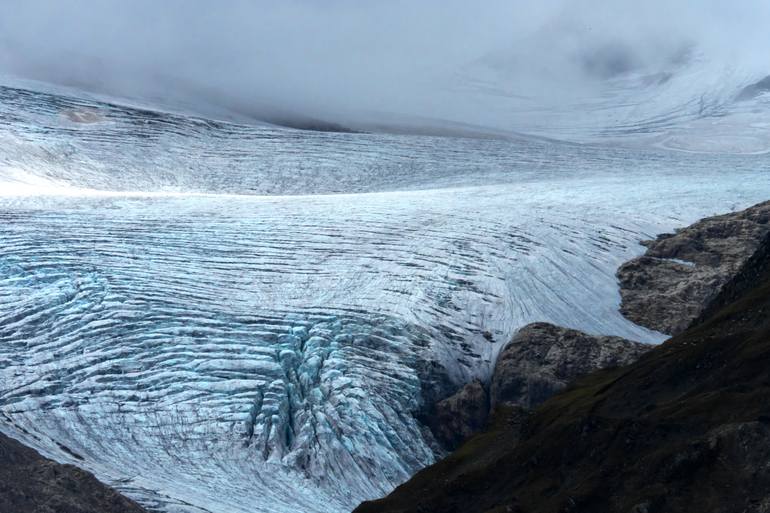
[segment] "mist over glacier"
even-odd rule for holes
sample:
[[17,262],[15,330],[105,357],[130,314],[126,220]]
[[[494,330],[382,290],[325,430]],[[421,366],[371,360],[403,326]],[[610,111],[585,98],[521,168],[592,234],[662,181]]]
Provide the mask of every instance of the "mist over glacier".
[[419,418],[426,408],[471,379],[487,379],[499,351],[520,327],[535,320],[657,344],[666,337],[633,324],[618,313],[617,266],[644,250],[639,242],[711,214],[735,210],[769,198],[770,98],[767,82],[770,6],[758,1],[724,2],[534,1],[355,2],[347,0],[270,2],[7,0],[0,28],[0,429],[60,461],[77,464],[149,506],[167,513],[341,512],[387,492],[443,453]]
[[770,43],[765,21],[770,17],[770,6],[760,0],[748,0],[728,5],[717,0],[667,2],[660,0],[646,2],[595,0],[578,4],[564,0],[492,0],[471,4],[457,0],[372,2],[291,0],[286,2],[234,0],[225,6],[200,0],[159,2],[10,0],[0,21],[0,69],[6,74],[189,110],[204,115],[323,127],[319,121],[357,128],[418,128],[435,130],[449,122],[489,130],[536,132],[579,139],[587,127],[626,129],[675,114],[680,123],[725,110],[742,88],[770,74],[766,49]]

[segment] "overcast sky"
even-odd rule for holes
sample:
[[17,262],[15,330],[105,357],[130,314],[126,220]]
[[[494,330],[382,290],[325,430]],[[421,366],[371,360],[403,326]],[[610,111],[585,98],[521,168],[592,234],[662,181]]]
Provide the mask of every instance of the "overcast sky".
[[521,94],[559,95],[593,86],[619,73],[669,68],[697,52],[756,73],[770,72],[770,3],[765,0],[645,0],[491,0],[472,2],[465,0],[279,0],[4,0],[0,26],[0,72],[114,95],[228,109],[258,116],[267,111],[305,112],[309,115],[343,118],[370,111],[404,113],[461,119],[470,109],[458,95],[444,97],[441,92],[480,80],[494,80]]

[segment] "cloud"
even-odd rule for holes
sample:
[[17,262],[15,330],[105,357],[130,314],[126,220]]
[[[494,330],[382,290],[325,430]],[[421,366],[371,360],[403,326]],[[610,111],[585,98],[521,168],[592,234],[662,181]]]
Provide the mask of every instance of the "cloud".
[[540,102],[562,101],[565,94],[597,90],[603,81],[628,72],[667,70],[696,50],[727,62],[744,64],[753,71],[768,69],[766,28],[770,22],[770,7],[762,0],[726,3],[718,0],[694,0],[633,2],[629,0],[489,0],[477,2],[454,0],[393,0],[389,1],[319,0],[165,0],[5,0],[0,26],[0,72],[117,96],[144,99],[211,113],[232,113],[260,119],[299,115],[342,122],[385,113],[433,117],[484,124],[485,115],[475,112],[479,81],[492,80],[496,89],[525,97],[540,96]]

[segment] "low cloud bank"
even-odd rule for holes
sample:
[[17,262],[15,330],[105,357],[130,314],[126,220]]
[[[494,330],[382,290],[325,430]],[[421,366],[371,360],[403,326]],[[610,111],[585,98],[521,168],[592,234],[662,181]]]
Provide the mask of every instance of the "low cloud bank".
[[405,115],[504,127],[506,119],[479,107],[479,97],[498,95],[501,102],[530,101],[555,106],[600,92],[608,80],[628,74],[664,74],[697,57],[738,69],[747,80],[770,74],[770,34],[770,4],[762,0],[746,0],[728,5],[719,0],[695,0],[634,2],[630,0],[591,0],[577,3],[564,0],[491,0],[475,3],[457,0],[395,0],[387,2],[343,0],[293,0],[273,1],[135,0],[6,0],[0,24],[0,73],[113,95],[186,108],[205,114],[225,114],[257,119],[304,117],[342,123],[360,121],[375,122]]

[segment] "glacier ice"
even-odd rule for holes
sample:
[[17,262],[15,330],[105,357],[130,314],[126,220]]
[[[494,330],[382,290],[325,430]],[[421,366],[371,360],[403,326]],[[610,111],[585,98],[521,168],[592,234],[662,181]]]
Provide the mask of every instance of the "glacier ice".
[[[415,417],[426,403],[473,377],[487,377],[498,351],[518,327],[533,321],[548,321],[594,333],[614,334],[654,343],[665,337],[633,325],[619,315],[615,268],[643,250],[638,242],[706,215],[739,208],[769,198],[767,156],[684,154],[655,149],[615,149],[522,138],[503,140],[305,132],[219,123],[7,88],[0,89],[0,429],[56,458],[83,466],[146,504],[171,512],[332,512],[349,510],[361,500],[384,494],[436,457],[432,439]],[[79,126],[60,114],[68,108],[96,109],[104,120]]]

